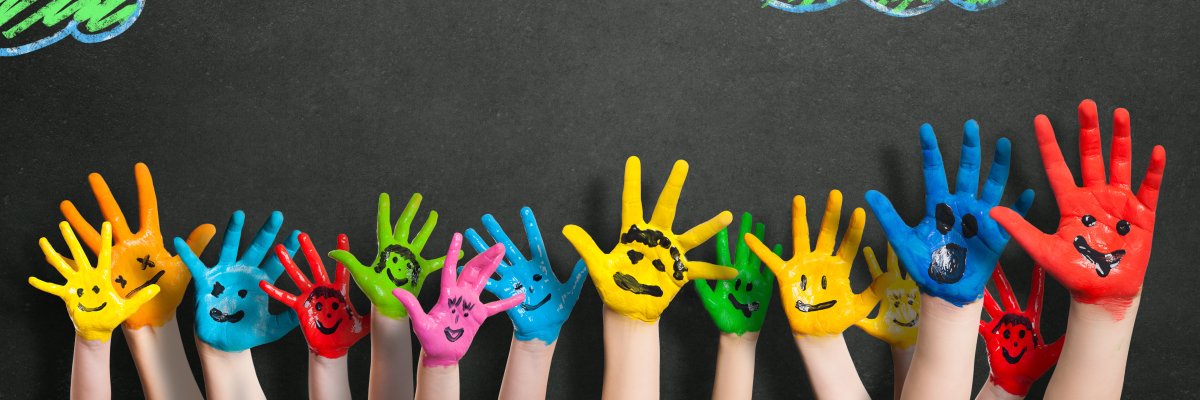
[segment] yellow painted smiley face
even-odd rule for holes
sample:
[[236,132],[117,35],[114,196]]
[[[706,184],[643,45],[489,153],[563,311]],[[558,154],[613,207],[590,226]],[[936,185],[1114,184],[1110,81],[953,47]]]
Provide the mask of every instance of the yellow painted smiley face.
[[881,268],[872,249],[868,246],[864,250],[864,255],[874,281],[870,289],[880,298],[880,308],[875,317],[863,319],[855,324],[864,331],[896,348],[908,348],[916,343],[921,306],[919,289],[911,277],[907,276],[899,265],[896,254],[889,244],[887,259],[887,271]]

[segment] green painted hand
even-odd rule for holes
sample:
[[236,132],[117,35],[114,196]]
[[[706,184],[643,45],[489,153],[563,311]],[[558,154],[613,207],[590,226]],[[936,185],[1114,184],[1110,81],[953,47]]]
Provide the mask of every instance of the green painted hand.
[[[749,250],[744,238],[754,224],[754,235],[762,240],[764,235],[765,227],[763,223],[753,224],[750,213],[743,213],[741,221],[735,258],[731,263],[727,230],[723,229],[716,234],[716,251],[718,264],[736,269],[738,273],[735,279],[715,281],[715,289],[705,280],[695,280],[695,288],[717,327],[723,332],[741,335],[747,332],[760,332],[775,285],[775,277],[769,269],[762,268],[760,259]],[[782,246],[776,244],[774,251],[777,255],[782,253]]]
[[408,317],[406,310],[392,293],[393,289],[401,288],[415,295],[419,293],[427,276],[443,267],[444,256],[429,261],[420,255],[438,221],[437,211],[431,211],[424,225],[410,241],[411,226],[423,197],[418,193],[413,195],[392,230],[390,215],[390,199],[387,193],[380,193],[378,207],[378,225],[377,229],[378,251],[375,259],[370,266],[365,266],[352,254],[341,249],[329,252],[330,257],[346,265],[358,286],[382,315],[398,319]]

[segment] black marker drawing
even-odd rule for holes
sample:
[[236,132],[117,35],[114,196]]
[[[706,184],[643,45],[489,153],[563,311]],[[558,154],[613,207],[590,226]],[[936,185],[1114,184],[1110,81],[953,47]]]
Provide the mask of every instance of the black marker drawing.
[[[324,286],[317,286],[310,294],[303,304],[306,309],[315,310],[318,318],[314,318],[316,326],[319,332],[325,335],[330,335],[336,332],[342,322],[346,318],[338,318],[331,324],[327,323],[334,318],[333,312],[341,309],[346,310],[347,317],[353,317],[349,313],[348,307],[340,307],[340,304],[345,304],[346,300],[343,294],[332,288]],[[323,310],[323,305],[325,301],[329,302],[328,310]],[[321,318],[320,312],[325,311],[325,317]]]
[[1093,249],[1083,236],[1077,236],[1074,241],[1074,247],[1088,262],[1092,263],[1098,276],[1103,277],[1107,277],[1112,269],[1117,268],[1121,260],[1126,253],[1124,249],[1114,251],[1110,253],[1104,253]]
[[823,310],[833,307],[836,304],[837,300],[831,300],[813,305],[806,303],[802,300],[796,300],[795,308],[802,312],[811,312]]
[[746,318],[750,318],[753,312],[757,311],[759,308],[759,304],[756,300],[749,303],[743,303],[738,301],[732,293],[728,294],[728,299],[732,306],[736,309],[741,311]]
[[643,294],[655,297],[660,297],[664,294],[660,286],[654,285],[649,285],[643,284],[637,280],[634,276],[621,273],[622,272],[615,272],[613,276],[614,282],[617,287],[635,294]]
[[[999,333],[1001,329],[1005,330],[1002,335],[1005,340],[1001,348],[1004,359],[1010,364],[1015,364],[1020,361],[1030,347],[1035,347],[1039,345],[1039,339],[1034,332],[1032,323],[1030,319],[1022,315],[1016,314],[1006,314],[996,323],[992,330],[993,333]],[[1016,334],[1017,338],[1013,338],[1013,330],[1016,330]],[[1021,341],[1025,341],[1024,346],[1021,346]],[[1012,346],[1012,351],[1008,348]],[[1027,332],[1029,335],[1027,339]]]
[[[421,268],[414,255],[409,249],[397,244],[392,244],[383,249],[380,255],[380,259],[375,268],[375,273],[386,273],[388,279],[392,281],[395,286],[400,287],[410,283],[416,284],[421,272]],[[407,267],[408,275],[397,278],[392,271],[403,272],[403,267]]]

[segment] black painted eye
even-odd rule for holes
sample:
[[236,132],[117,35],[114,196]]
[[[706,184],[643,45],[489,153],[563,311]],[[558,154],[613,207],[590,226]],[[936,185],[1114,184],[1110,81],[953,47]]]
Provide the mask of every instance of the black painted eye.
[[1011,335],[1010,332],[1010,331],[1011,330],[1005,329],[1003,333],[1003,337],[1006,339],[1009,339]]
[[100,288],[97,286],[93,286],[92,291],[97,294],[100,292]]
[[400,258],[399,255],[395,254],[394,254],[390,257],[389,261],[394,264],[400,262]]
[[1026,335],[1026,331],[1025,330],[1021,330],[1018,335],[1018,337],[1023,339]]
[[245,298],[248,293],[248,291],[243,289],[238,291],[238,296],[242,298]]
[[522,290],[524,286],[519,283],[514,283],[514,291],[518,292]]
[[533,281],[537,282],[543,279],[543,276],[539,274],[536,274],[532,276]]
[[80,288],[78,289],[77,289],[76,293],[78,297],[82,297],[84,292],[84,289]]
[[1091,227],[1095,225],[1097,221],[1096,218],[1091,215],[1082,215],[1081,220],[1082,224],[1086,227]]
[[331,305],[332,309],[336,311],[337,310],[339,309],[339,303],[336,303],[336,302]]
[[935,217],[937,230],[944,235],[951,231],[955,223],[955,218],[952,209],[946,204],[940,203],[936,206],[935,213]]
[[749,282],[747,282],[746,291],[748,292],[753,291],[753,284]]
[[314,307],[316,311],[322,311],[323,308],[323,304],[321,302],[317,302]]
[[807,279],[806,275],[802,275],[801,277],[800,284],[800,289],[802,290],[806,290],[807,283]]
[[740,289],[740,285],[741,283],[740,279],[736,279],[735,282],[735,290],[736,290]]
[[900,302],[899,301],[895,301],[893,306],[898,308],[900,306]]
[[211,295],[214,297],[218,297],[224,292],[225,288],[225,287],[218,282],[215,282],[212,290]]
[[466,318],[464,317],[469,317],[469,312],[464,312],[464,313],[463,317]]
[[978,226],[976,218],[971,214],[965,214],[962,219],[962,224],[963,234],[965,238],[969,239],[977,235],[978,231]]
[[914,304],[913,300],[909,300],[907,302],[909,305],[913,305]]
[[1120,220],[1116,227],[1119,235],[1123,236],[1129,233],[1131,227],[1129,222],[1124,220]]
[[827,287],[827,278],[826,276],[822,276],[821,284],[821,288],[824,289],[828,288]]

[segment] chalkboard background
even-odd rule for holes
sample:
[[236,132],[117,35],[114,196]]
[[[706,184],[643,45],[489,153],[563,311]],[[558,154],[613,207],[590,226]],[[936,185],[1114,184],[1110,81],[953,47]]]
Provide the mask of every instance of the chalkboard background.
[[[0,151],[0,293],[4,383],[0,398],[63,398],[68,394],[73,331],[59,301],[26,285],[27,275],[59,280],[35,244],[44,235],[60,248],[58,202],[70,198],[92,221],[101,217],[85,180],[88,172],[102,172],[129,216],[137,216],[133,163],[146,161],[154,174],[166,236],[184,235],[200,222],[224,226],[232,210],[247,210],[247,229],[256,229],[272,209],[285,212],[285,229],[307,230],[321,249],[332,249],[336,233],[349,233],[354,252],[366,258],[373,248],[377,193],[390,192],[397,208],[416,190],[442,215],[426,255],[442,253],[452,232],[479,226],[479,216],[492,212],[505,227],[518,228],[520,206],[533,206],[560,276],[579,258],[558,230],[568,223],[581,224],[606,248],[616,242],[622,167],[629,154],[643,158],[645,199],[655,200],[674,159],[692,162],[676,226],[692,226],[725,209],[765,218],[769,240],[788,243],[791,195],[804,194],[819,208],[834,187],[845,193],[847,207],[864,207],[863,194],[873,187],[887,194],[911,223],[923,212],[917,126],[928,121],[936,127],[948,165],[957,165],[962,123],[972,117],[981,123],[986,163],[1001,136],[1013,139],[1014,166],[1004,204],[1027,186],[1039,192],[1030,218],[1046,232],[1055,228],[1058,216],[1031,131],[1033,116],[1045,112],[1056,125],[1068,162],[1078,175],[1076,106],[1082,98],[1097,99],[1108,145],[1111,109],[1126,106],[1134,116],[1134,182],[1141,181],[1153,144],[1164,144],[1170,156],[1159,211],[1155,249],[1129,358],[1125,396],[1140,398],[1196,397],[1198,359],[1195,262],[1185,250],[1195,240],[1197,151],[1194,116],[1200,105],[1199,3],[1182,1],[1124,2],[1011,0],[992,10],[972,14],[947,4],[922,16],[899,20],[851,2],[824,12],[796,15],[759,7],[754,1],[605,3],[356,1],[315,4],[300,2],[150,2],[130,31],[104,44],[83,45],[70,40],[0,63],[0,102],[5,108]],[[661,319],[663,398],[692,399],[710,396],[718,333],[692,289],[684,289]],[[600,299],[589,283],[559,342],[549,386],[551,398],[598,398],[603,368]],[[758,347],[754,394],[761,398],[811,397],[810,385],[777,300],[772,304]],[[487,321],[461,366],[463,398],[495,397],[502,375],[512,325],[503,314]],[[264,390],[273,399],[306,396],[305,343],[299,331],[252,351]],[[863,381],[877,399],[892,395],[891,364],[887,346],[853,327],[844,334]],[[117,333],[112,350],[113,395],[117,398],[139,397],[142,391],[124,339]],[[1064,332],[1069,294],[1051,279],[1046,290],[1044,334],[1052,340]],[[1019,296],[1027,294],[1031,261],[1014,242],[1002,257]],[[350,352],[351,385],[356,397],[366,396],[370,346],[364,341]],[[191,293],[178,313],[194,372],[202,379],[192,340]],[[982,343],[975,358],[975,388],[986,380],[988,369]],[[882,230],[871,217],[863,244],[883,248]],[[870,277],[860,256],[852,275],[856,290],[865,288]],[[711,242],[689,254],[693,260],[713,260]],[[364,310],[369,304],[355,288],[354,301]],[[437,293],[427,289],[420,298],[429,305]],[[215,240],[202,259],[216,260]],[[1034,386],[1032,397],[1044,391],[1045,379]]]

